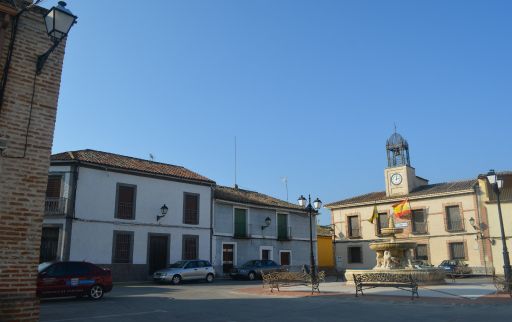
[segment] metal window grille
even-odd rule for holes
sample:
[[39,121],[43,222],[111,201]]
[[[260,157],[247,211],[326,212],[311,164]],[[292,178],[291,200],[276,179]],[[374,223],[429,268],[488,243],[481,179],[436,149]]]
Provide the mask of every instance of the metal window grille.
[[413,210],[412,213],[412,229],[413,233],[426,233],[427,231],[427,226],[426,217],[424,211],[425,210]]
[[135,193],[135,187],[119,185],[118,190],[117,218],[124,219],[133,219],[134,215]]
[[388,218],[387,213],[380,213],[378,214],[377,229],[377,234],[380,235],[381,235],[382,232],[382,228],[387,228],[388,226]]
[[349,218],[348,216],[349,222],[349,237],[360,237],[360,234],[359,221],[357,216],[350,216]]
[[447,219],[446,217],[447,223],[447,229],[450,231],[458,231],[463,230],[463,224],[460,212],[460,210],[459,206],[448,206],[450,207],[446,207]]
[[115,233],[115,248],[114,263],[130,263],[131,252],[132,244],[132,234],[128,233]]
[[198,236],[183,236],[183,259],[186,260],[190,260],[197,259],[198,257]]
[[415,258],[418,260],[428,260],[428,258],[427,245],[423,244],[418,244],[415,250]]
[[451,259],[465,259],[465,254],[464,243],[462,242],[458,242],[454,243],[450,243],[450,253]]
[[184,197],[184,223],[187,224],[198,224],[199,222],[199,196],[194,194],[185,194]]

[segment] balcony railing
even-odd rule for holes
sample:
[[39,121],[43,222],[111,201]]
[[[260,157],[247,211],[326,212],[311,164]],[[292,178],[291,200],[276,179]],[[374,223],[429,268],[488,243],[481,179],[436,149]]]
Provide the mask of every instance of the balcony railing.
[[425,222],[412,222],[412,232],[416,234],[423,234],[427,233],[427,223]]
[[450,231],[460,231],[464,230],[464,228],[462,220],[448,220],[447,223],[447,230]]
[[277,239],[282,241],[291,240],[292,236],[291,231],[291,227],[278,227],[278,232]]
[[234,238],[249,238],[250,236],[249,232],[250,230],[250,226],[243,222],[237,223],[239,222],[235,222]]
[[348,233],[349,236],[347,237],[352,238],[360,238],[361,236],[361,234],[360,229],[356,228],[351,228]]
[[45,201],[45,214],[48,215],[62,215],[66,213],[66,208],[68,199],[63,197],[59,198],[51,198],[47,197]]

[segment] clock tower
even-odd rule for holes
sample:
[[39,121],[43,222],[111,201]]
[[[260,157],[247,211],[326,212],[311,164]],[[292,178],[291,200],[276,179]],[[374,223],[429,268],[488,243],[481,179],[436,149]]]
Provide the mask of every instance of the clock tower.
[[386,146],[388,166],[385,170],[386,190],[386,196],[404,196],[409,194],[414,189],[420,186],[428,184],[428,180],[415,176],[415,169],[410,164],[409,149],[408,142],[399,134],[395,131],[387,141]]

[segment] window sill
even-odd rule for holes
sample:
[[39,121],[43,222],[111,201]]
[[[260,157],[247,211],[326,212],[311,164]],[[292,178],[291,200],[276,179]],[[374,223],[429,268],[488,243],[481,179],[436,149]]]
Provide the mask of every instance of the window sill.
[[463,228],[461,229],[453,229],[449,230],[447,229],[446,231],[451,233],[458,232],[463,232],[467,231]]
[[427,235],[430,233],[426,232],[416,232],[412,231],[411,234],[416,235]]

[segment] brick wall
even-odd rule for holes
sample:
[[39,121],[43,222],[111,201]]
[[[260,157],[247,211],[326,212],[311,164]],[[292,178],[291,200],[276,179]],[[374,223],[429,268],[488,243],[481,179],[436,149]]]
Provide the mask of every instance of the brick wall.
[[[19,20],[18,29],[2,108],[0,112],[0,139],[7,143],[7,148],[0,157],[0,321],[37,321],[39,314],[39,302],[35,292],[46,184],[53,137],[65,44],[63,41],[49,58],[42,72],[36,79],[34,100],[26,149],[24,158],[26,132],[28,124],[37,56],[43,53],[52,45],[46,33],[42,15],[46,10],[35,6],[30,11],[23,13]],[[11,33],[10,16],[4,15],[7,20],[3,25],[5,39],[1,42],[0,72],[4,69]]]

